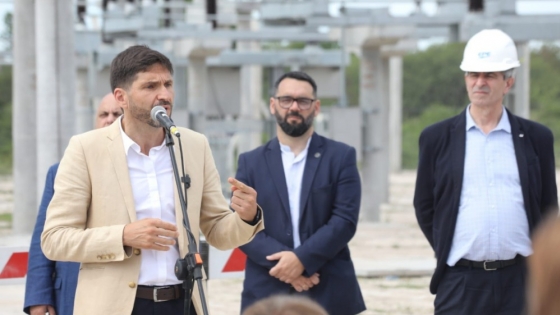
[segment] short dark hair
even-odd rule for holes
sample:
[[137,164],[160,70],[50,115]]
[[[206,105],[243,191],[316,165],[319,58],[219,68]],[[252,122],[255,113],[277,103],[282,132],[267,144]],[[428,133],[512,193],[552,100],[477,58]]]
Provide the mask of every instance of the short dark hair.
[[170,61],[166,56],[159,52],[151,49],[147,46],[141,45],[136,45],[128,48],[117,55],[112,61],[110,71],[110,81],[112,92],[118,87],[123,88],[128,88],[136,78],[137,74],[141,72],[145,72],[148,68],[156,64],[160,64],[164,67],[173,75],[173,67]]
[[282,81],[287,78],[294,79],[299,81],[303,81],[307,82],[311,85],[313,89],[313,94],[315,98],[317,95],[317,86],[314,80],[307,73],[300,71],[291,71],[284,74],[278,78],[274,85],[275,89],[274,93],[276,94],[279,86]]

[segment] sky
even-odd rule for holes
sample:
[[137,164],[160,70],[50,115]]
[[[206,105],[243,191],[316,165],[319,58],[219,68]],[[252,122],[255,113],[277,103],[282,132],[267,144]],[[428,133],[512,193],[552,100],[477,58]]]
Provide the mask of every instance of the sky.
[[[516,2],[516,12],[521,15],[544,14],[560,14],[560,0],[521,0]],[[389,12],[395,16],[407,16],[415,10],[415,6],[414,1],[399,0],[390,5]],[[379,7],[386,7],[389,2],[384,2],[377,0],[372,1],[364,0],[350,0],[346,1],[343,1],[347,7],[368,7],[372,8]],[[437,7],[434,0],[423,0],[421,5],[424,12],[429,15],[432,15],[436,13]],[[334,12],[339,6],[340,2],[339,2],[333,6]],[[334,3],[336,1],[330,1]]]

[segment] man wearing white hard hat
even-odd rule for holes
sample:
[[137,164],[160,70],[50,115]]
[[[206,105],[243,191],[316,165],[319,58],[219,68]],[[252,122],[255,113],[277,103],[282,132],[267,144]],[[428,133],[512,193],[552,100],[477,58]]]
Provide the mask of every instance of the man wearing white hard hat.
[[465,82],[471,104],[459,115],[427,127],[419,137],[419,161],[414,203],[418,223],[435,252],[437,264],[429,289],[435,295],[435,314],[470,315],[498,314],[505,315],[521,314],[525,304],[526,257],[532,254],[531,234],[544,216],[558,206],[552,132],[544,126],[514,115],[503,106],[504,95],[513,87],[515,69],[520,65],[514,41],[501,30],[492,29],[479,32],[468,41],[460,68],[465,72]]

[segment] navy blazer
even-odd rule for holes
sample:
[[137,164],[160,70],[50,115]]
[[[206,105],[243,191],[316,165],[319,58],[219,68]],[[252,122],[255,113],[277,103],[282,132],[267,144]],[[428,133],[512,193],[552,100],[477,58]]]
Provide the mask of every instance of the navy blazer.
[[73,314],[74,300],[79,269],[79,263],[69,262],[56,262],[47,259],[41,250],[40,239],[44,226],[48,206],[54,193],[54,181],[59,164],[57,163],[49,168],[47,175],[45,186],[33,234],[29,252],[28,270],[26,282],[24,308],[24,312],[29,314],[31,306],[38,305],[51,305],[55,308],[57,315],[69,315]]
[[366,309],[351,260],[348,243],[355,234],[359,214],[361,193],[360,179],[356,164],[356,154],[355,149],[345,144],[325,138],[314,133],[309,146],[301,185],[300,218],[299,230],[301,245],[293,250],[293,242],[291,218],[288,195],[279,142],[277,138],[254,150],[240,155],[236,178],[252,187],[258,192],[257,201],[262,208],[266,228],[257,234],[253,240],[240,248],[248,256],[246,267],[241,309],[242,311],[256,301],[271,295],[294,292],[289,285],[269,275],[269,271],[278,261],[268,261],[265,256],[282,251],[294,251],[305,268],[304,275],[309,276],[315,273],[320,274],[320,283],[302,294],[308,296],[323,306],[330,314],[343,315],[356,314]]
[[[419,226],[435,252],[437,264],[430,286],[431,293],[435,294],[439,283],[445,270],[454,235],[462,188],[466,140],[466,109],[461,114],[428,127],[420,134],[419,145],[419,160],[414,200],[415,211]],[[511,130],[526,213],[531,233],[548,211],[556,211],[558,206],[552,133],[548,128],[535,122],[518,117],[506,110],[511,126]]]

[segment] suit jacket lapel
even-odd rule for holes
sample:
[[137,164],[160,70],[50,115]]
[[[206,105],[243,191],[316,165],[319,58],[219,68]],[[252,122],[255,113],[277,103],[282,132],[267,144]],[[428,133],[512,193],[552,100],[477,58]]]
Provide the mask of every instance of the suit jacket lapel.
[[272,180],[275,186],[280,197],[281,203],[285,211],[290,215],[289,201],[286,181],[284,172],[280,146],[279,141],[276,137],[268,145],[268,147],[265,153],[265,157]]
[[311,141],[308,149],[305,167],[303,175],[301,187],[300,204],[300,218],[302,217],[304,212],[306,209],[305,205],[306,205],[310,192],[312,184],[322,156],[324,149],[323,140],[320,136],[315,133],[313,133]]
[[[458,201],[460,197],[462,186],[464,172],[466,139],[466,109],[459,114],[459,115],[455,117],[455,121],[450,131],[450,140],[452,144],[453,148],[452,153],[452,167],[453,181],[455,184],[455,193]],[[458,207],[454,210],[458,211]]]
[[107,148],[113,164],[113,168],[117,178],[119,188],[120,188],[131,222],[136,221],[136,213],[133,194],[131,186],[127,160],[121,135],[119,121],[106,128],[108,129],[108,136],[107,134],[108,141]]
[[[528,209],[529,203],[529,187],[528,172],[525,143],[525,139],[528,137],[522,127],[519,123],[518,119],[513,115],[506,109],[507,114],[510,122],[511,130],[511,134],[513,142],[521,186],[525,205],[525,209]],[[529,215],[528,217],[529,221],[530,219]]]

